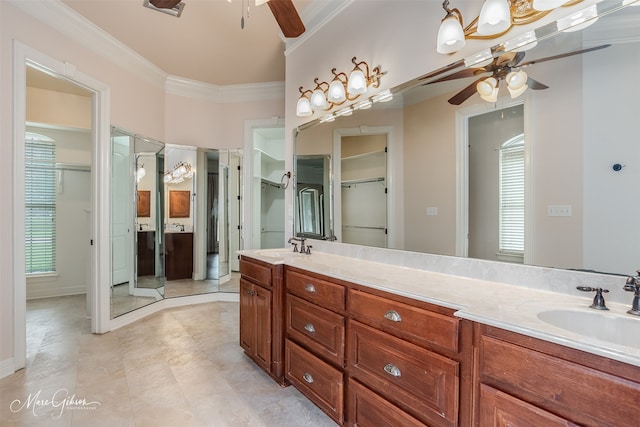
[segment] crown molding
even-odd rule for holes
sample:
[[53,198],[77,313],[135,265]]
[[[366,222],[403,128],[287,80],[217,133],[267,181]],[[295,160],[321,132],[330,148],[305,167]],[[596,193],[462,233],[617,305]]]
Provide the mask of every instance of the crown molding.
[[216,85],[192,80],[176,76],[169,75],[166,80],[165,91],[167,94],[222,103],[230,103],[260,101],[275,100],[284,100],[285,96],[285,85],[284,81],[278,82],[254,83],[233,85]]
[[284,82],[274,82],[233,85],[215,85],[170,75],[136,52],[79,14],[59,0],[41,0],[35,1],[13,0],[3,0],[25,13],[49,26],[95,53],[111,61],[118,57],[118,65],[145,81],[150,83],[169,94],[223,103],[260,101],[284,99],[285,87]]
[[314,0],[301,12],[301,18],[305,24],[306,30],[300,37],[293,39],[289,39],[283,38],[286,45],[285,56],[294,51],[297,47],[301,45],[327,23],[352,3],[355,0]]
[[167,73],[100,28],[66,5],[60,0],[43,0],[35,1],[13,0],[4,0],[23,12],[49,26],[100,56],[110,60],[118,57],[118,65],[148,82],[163,89]]

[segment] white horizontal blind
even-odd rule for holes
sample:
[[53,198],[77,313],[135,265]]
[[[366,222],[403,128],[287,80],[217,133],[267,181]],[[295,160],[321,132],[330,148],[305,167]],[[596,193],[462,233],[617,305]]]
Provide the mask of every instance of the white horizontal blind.
[[525,175],[524,136],[520,135],[503,144],[500,151],[500,216],[499,247],[500,253],[511,254],[519,254],[524,255],[524,234],[525,226],[524,222],[525,210],[524,196],[525,184],[524,179]]
[[52,142],[29,140],[25,142],[25,242],[26,274],[54,272],[56,268],[56,208],[57,174],[55,167],[55,146]]

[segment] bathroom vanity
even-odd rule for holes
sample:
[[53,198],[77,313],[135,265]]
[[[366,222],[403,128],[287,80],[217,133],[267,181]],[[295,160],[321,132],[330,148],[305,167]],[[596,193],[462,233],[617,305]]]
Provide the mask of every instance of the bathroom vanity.
[[193,276],[193,232],[167,232],[165,235],[165,272],[167,280],[191,279]]
[[[541,320],[540,313],[555,309],[589,313],[588,298],[391,265],[320,252],[307,255],[280,250],[242,251],[241,264],[241,344],[247,354],[281,384],[292,384],[340,425],[416,425],[443,426],[546,425],[636,426],[640,395],[640,349],[602,341],[569,332]],[[631,325],[640,330],[640,320],[630,316]],[[284,363],[283,377],[273,374]],[[616,305],[615,316],[625,312]]]

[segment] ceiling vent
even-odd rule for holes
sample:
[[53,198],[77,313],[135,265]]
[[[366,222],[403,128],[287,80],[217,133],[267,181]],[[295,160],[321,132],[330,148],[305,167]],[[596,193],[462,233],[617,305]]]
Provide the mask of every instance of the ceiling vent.
[[160,0],[144,0],[143,6],[151,9],[157,11],[171,15],[179,18],[186,4],[182,1],[169,8],[161,7],[163,3],[167,3]]

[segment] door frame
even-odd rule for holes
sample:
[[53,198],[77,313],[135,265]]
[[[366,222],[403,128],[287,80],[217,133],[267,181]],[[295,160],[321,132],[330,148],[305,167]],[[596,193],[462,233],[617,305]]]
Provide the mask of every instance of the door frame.
[[110,250],[109,229],[110,183],[109,179],[110,161],[110,117],[109,113],[110,91],[108,86],[79,71],[74,64],[52,58],[14,39],[13,72],[13,141],[13,247],[14,251],[13,266],[13,287],[14,291],[13,312],[14,343],[13,350],[13,371],[26,367],[26,310],[25,239],[24,198],[25,179],[24,174],[24,139],[26,123],[26,69],[28,64],[59,78],[65,79],[92,92],[92,117],[91,202],[90,237],[91,241],[89,275],[92,281],[87,288],[91,320],[91,333],[103,333],[109,331],[109,286],[98,286],[110,283]]
[[496,104],[481,103],[457,110],[455,114],[455,128],[456,184],[456,221],[455,244],[455,256],[468,258],[469,211],[469,131],[468,127],[470,118],[487,113],[489,105],[495,105],[495,111],[523,104],[523,125],[525,140],[525,243],[524,264],[530,264],[531,260],[532,248],[534,244],[533,221],[534,206],[533,185],[534,142],[535,138],[532,123],[534,108],[534,102],[530,90],[524,95],[516,99],[505,97],[500,98]]

